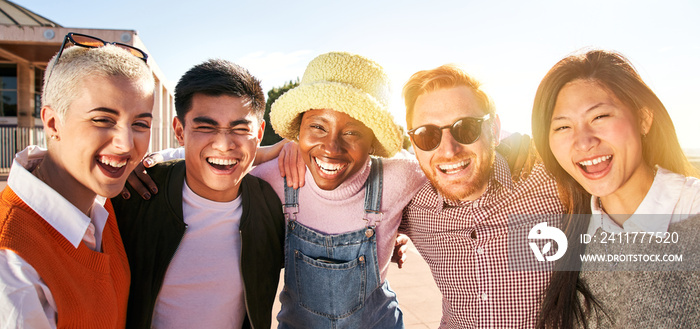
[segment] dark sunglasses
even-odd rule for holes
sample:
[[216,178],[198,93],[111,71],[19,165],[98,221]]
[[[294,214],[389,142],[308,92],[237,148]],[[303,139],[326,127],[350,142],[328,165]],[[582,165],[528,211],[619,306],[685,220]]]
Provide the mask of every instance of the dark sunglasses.
[[479,138],[482,131],[482,123],[490,119],[490,114],[487,114],[482,117],[468,117],[460,118],[452,124],[440,127],[435,125],[425,125],[409,130],[408,134],[416,147],[424,151],[431,151],[436,149],[440,145],[442,137],[442,130],[449,128],[451,134],[456,141],[465,145],[475,143]]
[[148,55],[143,51],[135,47],[121,43],[111,42],[106,42],[98,38],[88,35],[70,32],[65,36],[55,61],[49,74],[50,79],[54,67],[58,62],[67,43],[69,42],[75,45],[87,48],[98,48],[110,44],[126,50],[138,58],[142,59],[147,64]]
[[132,46],[120,43],[114,42],[106,42],[96,37],[91,36],[83,34],[75,33],[71,32],[66,35],[59,51],[54,66],[58,61],[68,41],[69,42],[75,45],[87,48],[97,48],[102,47],[109,44],[114,45],[121,48],[126,50],[135,56],[141,59],[147,63],[148,55],[142,50]]

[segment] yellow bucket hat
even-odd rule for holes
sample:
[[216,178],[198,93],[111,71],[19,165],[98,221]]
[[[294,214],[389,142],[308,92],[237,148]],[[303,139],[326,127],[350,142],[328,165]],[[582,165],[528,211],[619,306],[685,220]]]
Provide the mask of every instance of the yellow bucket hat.
[[375,155],[382,157],[391,157],[399,151],[403,141],[400,128],[395,122],[389,110],[389,101],[390,93],[388,77],[381,66],[375,62],[362,56],[341,52],[330,52],[319,56],[312,60],[307,67],[299,85],[285,93],[272,104],[270,115],[271,123],[276,133],[285,138],[294,140],[298,139],[301,118],[301,114],[312,109],[329,109],[344,113],[361,122],[373,131],[376,139],[373,145]]

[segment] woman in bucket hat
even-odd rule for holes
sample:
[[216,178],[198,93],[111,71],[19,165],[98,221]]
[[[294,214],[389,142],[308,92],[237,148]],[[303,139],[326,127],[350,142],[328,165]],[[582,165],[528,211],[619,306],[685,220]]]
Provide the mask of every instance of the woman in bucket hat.
[[[271,121],[277,133],[289,140],[297,140],[299,152],[307,168],[305,175],[306,187],[297,189],[289,188],[280,173],[277,159],[259,165],[250,173],[267,181],[283,201],[287,221],[285,267],[285,286],[280,296],[282,307],[278,316],[279,328],[404,328],[403,319],[396,296],[385,279],[395,244],[402,211],[426,180],[415,159],[387,158],[396,154],[402,146],[402,133],[388,109],[389,79],[380,65],[364,57],[343,52],[333,52],[319,56],[310,62],[299,86],[282,95],[272,106]],[[182,157],[182,149],[161,150],[159,157],[148,157],[154,162]],[[266,151],[266,158],[275,151]]]
[[403,209],[426,180],[415,160],[391,158],[402,146],[402,133],[388,109],[389,81],[381,66],[365,57],[341,52],[331,52],[317,57],[309,63],[299,86],[282,95],[272,106],[271,122],[276,132],[287,139],[298,141],[300,153],[307,167],[305,188],[291,189],[280,175],[276,161],[267,162],[254,169],[252,173],[268,181],[282,199],[287,220],[285,287],[280,296],[282,306],[278,318],[280,328],[403,328],[403,318],[394,292],[390,289],[386,276]]

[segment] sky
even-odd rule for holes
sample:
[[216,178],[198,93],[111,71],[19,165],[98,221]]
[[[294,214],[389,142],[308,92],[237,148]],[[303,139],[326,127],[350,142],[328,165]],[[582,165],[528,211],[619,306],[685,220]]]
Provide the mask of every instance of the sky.
[[187,69],[210,58],[223,58],[244,66],[262,81],[265,91],[301,77],[308,62],[316,56],[331,51],[347,51],[371,58],[384,67],[392,81],[392,111],[398,122],[405,127],[404,108],[400,93],[404,83],[414,72],[450,63],[457,64],[481,81],[494,100],[504,131],[529,133],[532,103],[538,84],[549,69],[561,58],[584,47],[611,49],[626,55],[666,106],[674,122],[682,146],[687,149],[700,149],[700,21],[700,1],[603,0],[571,1],[564,0],[496,1],[415,1],[411,0],[337,1],[328,0],[262,1],[66,0],[12,0],[17,3],[65,27],[136,30],[148,51],[172,86]]

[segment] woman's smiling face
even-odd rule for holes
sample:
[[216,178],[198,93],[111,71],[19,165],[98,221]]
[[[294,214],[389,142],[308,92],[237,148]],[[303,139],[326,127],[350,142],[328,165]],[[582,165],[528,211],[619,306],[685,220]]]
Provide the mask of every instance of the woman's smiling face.
[[299,146],[305,162],[318,186],[322,189],[327,190],[335,189],[349,177],[358,172],[367,162],[372,145],[375,139],[373,132],[361,122],[344,113],[328,109],[313,109],[302,114],[299,135]]
[[55,161],[69,173],[79,185],[71,188],[86,190],[105,197],[114,197],[120,193],[128,176],[140,161],[147,150],[150,139],[153,101],[153,92],[140,81],[134,81],[121,77],[107,77],[93,76],[85,79],[79,95],[70,105],[63,120],[56,119],[56,131],[59,141],[54,141],[50,151],[55,152]]
[[625,105],[612,93],[595,81],[578,79],[568,83],[559,91],[553,112],[549,134],[549,141],[552,152],[560,165],[568,173],[591,194],[597,196],[608,196],[624,186],[635,176],[640,174],[644,166],[641,136],[646,133],[651,125],[652,118],[648,116],[641,122],[635,115],[632,110]]

